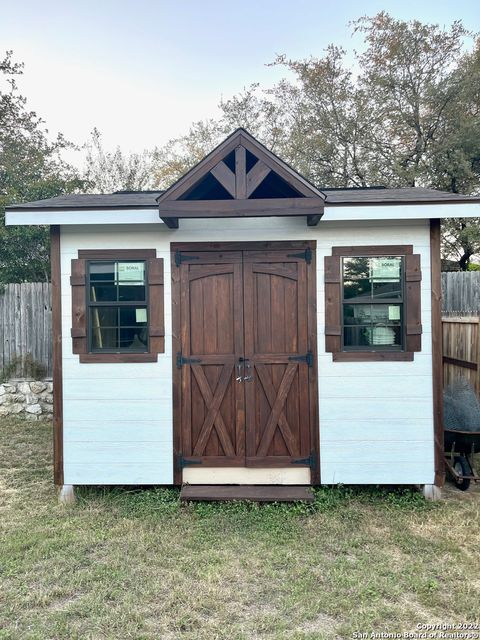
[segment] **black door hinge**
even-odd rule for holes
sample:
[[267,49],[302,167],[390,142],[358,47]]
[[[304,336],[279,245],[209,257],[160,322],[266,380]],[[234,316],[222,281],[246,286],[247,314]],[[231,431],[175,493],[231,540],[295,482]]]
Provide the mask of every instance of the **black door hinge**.
[[182,254],[179,250],[175,250],[175,263],[178,268],[183,262],[198,260],[199,260],[199,256],[193,256]]
[[198,465],[202,464],[202,460],[198,460],[186,459],[181,453],[177,458],[177,466],[180,470],[187,466],[194,465]]
[[296,356],[292,356],[288,357],[289,361],[298,362],[305,362],[310,368],[313,367],[313,354],[310,350],[304,355]]
[[308,466],[313,470],[315,470],[317,466],[317,458],[316,453],[312,452],[309,457],[291,460],[291,464],[302,465]]
[[176,367],[179,368],[186,364],[191,364],[200,363],[202,359],[195,358],[183,357],[181,353],[179,352],[178,351],[176,358]]
[[305,251],[297,253],[291,254],[287,254],[287,257],[291,257],[304,259],[307,264],[311,264],[312,260],[312,251],[310,247],[306,247]]

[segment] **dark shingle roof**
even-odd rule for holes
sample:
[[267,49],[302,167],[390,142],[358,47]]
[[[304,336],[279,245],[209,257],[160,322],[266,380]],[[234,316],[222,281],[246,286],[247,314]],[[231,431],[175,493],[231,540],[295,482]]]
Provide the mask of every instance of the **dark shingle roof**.
[[62,210],[89,209],[146,208],[158,209],[158,205],[156,199],[163,191],[143,191],[141,192],[118,192],[111,194],[76,194],[64,195],[46,199],[13,205],[9,206],[8,209],[22,210],[39,209],[58,209]]
[[[480,202],[480,196],[468,196],[418,187],[402,188],[391,189],[379,187],[371,188],[325,189],[325,205],[343,205],[410,204],[460,202]],[[158,209],[156,199],[163,191],[140,191],[138,192],[118,192],[111,194],[76,194],[64,195],[47,199],[8,206],[8,210],[39,210],[43,209],[60,210],[101,209]]]
[[412,204],[452,202],[480,201],[480,197],[469,196],[420,187],[394,188],[383,188],[379,188],[339,189],[325,190],[326,200],[326,204],[336,205],[357,204]]

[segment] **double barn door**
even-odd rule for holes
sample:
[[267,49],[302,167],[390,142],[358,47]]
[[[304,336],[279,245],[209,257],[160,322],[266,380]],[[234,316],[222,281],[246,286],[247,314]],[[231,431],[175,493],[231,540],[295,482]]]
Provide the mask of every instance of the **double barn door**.
[[177,379],[175,410],[180,413],[175,422],[180,431],[177,441],[176,461],[177,471],[187,465],[261,467],[310,466],[315,477],[317,457],[315,432],[316,396],[313,392],[315,328],[308,321],[315,313],[312,291],[314,280],[311,249],[304,246],[300,248],[211,251],[177,251],[175,256],[176,284],[179,300],[176,359]]

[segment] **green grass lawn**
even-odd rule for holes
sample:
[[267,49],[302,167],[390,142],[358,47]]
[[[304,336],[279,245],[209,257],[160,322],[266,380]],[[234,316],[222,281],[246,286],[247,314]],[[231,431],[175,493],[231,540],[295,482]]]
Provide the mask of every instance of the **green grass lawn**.
[[53,490],[51,464],[51,424],[1,420],[0,425],[0,639],[169,639],[264,638],[295,639],[350,638],[354,632],[415,630],[418,623],[480,622],[480,492],[449,491],[447,501],[427,504],[418,493],[322,488],[316,492],[316,502],[312,506],[296,505],[206,504],[179,506],[177,490],[81,489],[75,507],[59,507]]

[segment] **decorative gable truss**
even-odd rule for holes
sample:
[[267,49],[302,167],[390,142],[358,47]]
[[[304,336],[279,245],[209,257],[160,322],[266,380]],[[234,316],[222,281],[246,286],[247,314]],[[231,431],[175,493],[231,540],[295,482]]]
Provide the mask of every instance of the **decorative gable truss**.
[[238,129],[157,199],[161,218],[170,229],[178,228],[180,218],[208,218],[282,216],[306,216],[308,226],[315,226],[323,216],[325,195],[262,145],[243,129]]

